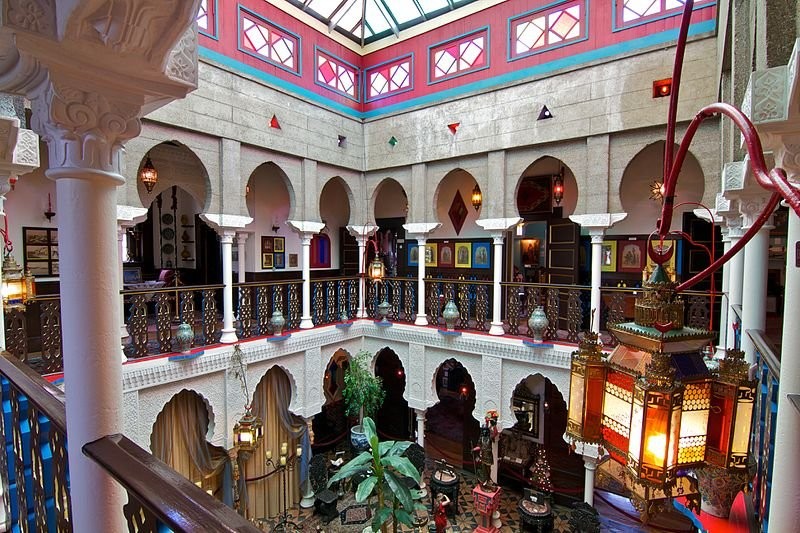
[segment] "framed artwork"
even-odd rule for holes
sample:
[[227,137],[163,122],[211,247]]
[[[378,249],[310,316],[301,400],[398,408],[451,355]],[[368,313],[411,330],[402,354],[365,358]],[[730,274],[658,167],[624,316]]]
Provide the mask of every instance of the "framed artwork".
[[312,237],[310,245],[310,264],[311,268],[331,268],[331,245],[329,237],[324,234],[317,234]]
[[289,268],[296,268],[298,265],[298,254],[290,253],[289,255],[288,253],[288,258]]
[[517,205],[520,216],[543,214],[552,212],[552,175],[546,176],[529,176],[524,178],[520,184],[517,196]]
[[526,267],[538,266],[540,262],[540,239],[527,238],[520,240],[520,255],[522,264]]
[[490,268],[490,243],[484,242],[480,242],[476,243],[473,243],[472,268],[482,268],[486,269]]
[[262,253],[270,253],[274,251],[274,242],[273,237],[266,236],[262,236],[261,240],[262,244],[261,249]]
[[616,272],[617,268],[617,241],[603,241],[601,247],[601,272]]
[[49,276],[58,275],[58,232],[57,228],[47,228],[23,227],[23,253],[24,267],[30,271],[33,276]]
[[142,283],[142,271],[140,267],[123,267],[123,284],[129,284]]
[[417,243],[409,243],[407,248],[408,256],[408,263],[407,261],[409,267],[417,267],[419,264],[419,247]]
[[437,267],[438,263],[438,243],[427,243],[425,246],[425,267]]
[[617,263],[618,271],[623,272],[628,272],[641,273],[645,266],[646,250],[646,241],[640,240],[632,241],[618,241],[618,258]]
[[471,268],[472,244],[470,243],[455,243],[455,268]]
[[457,190],[450,207],[448,213],[450,220],[453,225],[456,235],[460,233],[467,216],[468,212],[466,205],[461,195],[460,191]]
[[438,267],[454,267],[454,245],[451,243],[438,243]]
[[274,267],[273,257],[273,253],[262,253],[262,269],[270,269]]
[[273,240],[273,251],[278,253],[286,251],[285,250],[285,238],[283,237],[274,237]]
[[273,253],[273,267],[277,269],[285,269],[285,253]]
[[[662,247],[657,241],[653,243],[653,246],[656,251],[663,251],[672,246],[673,252],[669,260],[664,265],[668,274],[672,281],[675,281],[676,277],[676,262],[678,241],[674,240],[665,240]],[[646,268],[648,275],[650,274],[655,267],[655,264],[647,254],[646,257]],[[645,245],[645,251],[646,249],[646,243]]]

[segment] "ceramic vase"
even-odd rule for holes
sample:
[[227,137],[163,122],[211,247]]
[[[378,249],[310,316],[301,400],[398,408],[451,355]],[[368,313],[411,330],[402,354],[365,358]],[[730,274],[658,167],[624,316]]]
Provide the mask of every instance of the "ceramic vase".
[[543,336],[545,331],[549,324],[546,314],[542,306],[537,306],[532,313],[528,321],[528,325],[533,337],[534,342],[540,343],[543,342]]
[[365,451],[369,449],[369,442],[366,435],[363,431],[362,425],[357,425],[352,427],[351,428],[351,445],[353,449],[356,454]]
[[275,310],[272,315],[270,322],[274,335],[280,336],[282,332],[285,325],[286,321],[282,314],[280,310]]
[[185,354],[190,352],[194,338],[194,332],[191,326],[187,323],[183,322],[178,326],[175,338],[180,352]]
[[447,331],[453,331],[460,314],[458,308],[453,300],[451,299],[446,304],[442,314],[445,322]]
[[695,470],[702,499],[701,506],[702,511],[723,519],[728,517],[734,501],[739,492],[744,488],[753,474],[746,472],[732,472],[716,466],[709,465]]
[[391,305],[386,299],[377,306],[378,315],[381,317],[381,322],[386,322],[390,311]]

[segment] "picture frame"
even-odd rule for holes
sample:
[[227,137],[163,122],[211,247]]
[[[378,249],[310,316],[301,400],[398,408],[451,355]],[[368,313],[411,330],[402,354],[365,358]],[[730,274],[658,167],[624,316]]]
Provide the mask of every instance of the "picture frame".
[[274,250],[274,242],[273,237],[266,236],[262,236],[261,241],[261,253],[272,253]]
[[276,269],[285,269],[285,253],[273,253],[273,267]]
[[283,237],[274,237],[273,240],[273,252],[280,253],[285,251],[285,238]]
[[141,267],[123,267],[123,285],[128,284],[143,283],[142,272]]
[[294,253],[290,253],[289,255],[288,253],[288,264],[289,268],[294,268],[298,267],[298,254]]
[[451,268],[454,266],[454,262],[455,252],[453,243],[439,243],[438,248],[438,266],[441,268]]
[[472,248],[472,243],[459,242],[455,244],[455,268],[471,268]]
[[517,205],[519,214],[523,217],[527,216],[545,214],[552,212],[552,183],[553,179],[552,175],[542,175],[538,176],[528,176],[523,178],[520,184],[517,195]]
[[425,248],[425,267],[438,267],[438,243],[426,243]]
[[617,241],[603,241],[601,247],[601,272],[617,272]]
[[540,240],[535,238],[525,238],[520,240],[520,257],[521,263],[524,267],[528,268],[540,265]]
[[644,270],[646,258],[646,241],[642,240],[631,240],[627,241],[618,241],[618,248],[617,271],[622,272],[640,273]]
[[24,269],[30,270],[32,275],[38,277],[58,275],[58,262],[59,258],[58,247],[58,228],[32,227],[22,227],[23,236],[22,243]]
[[410,267],[419,267],[419,247],[417,243],[414,243],[409,243],[407,249],[407,265]]
[[490,243],[486,242],[473,243],[472,250],[472,268],[477,268],[486,269],[490,268],[491,262],[491,250]]
[[272,253],[262,253],[262,264],[261,268],[264,269],[269,269],[274,268],[273,255]]

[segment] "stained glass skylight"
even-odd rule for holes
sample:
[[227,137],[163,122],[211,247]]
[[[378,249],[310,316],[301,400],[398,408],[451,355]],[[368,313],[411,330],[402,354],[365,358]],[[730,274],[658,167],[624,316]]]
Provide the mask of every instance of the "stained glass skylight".
[[335,29],[362,46],[392,34],[397,35],[403,30],[469,4],[477,0],[285,0],[327,24],[331,31]]

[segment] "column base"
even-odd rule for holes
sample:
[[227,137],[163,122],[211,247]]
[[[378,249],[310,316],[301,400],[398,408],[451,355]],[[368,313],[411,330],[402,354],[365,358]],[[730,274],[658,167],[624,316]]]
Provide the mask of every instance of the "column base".
[[236,330],[233,328],[229,329],[222,329],[222,334],[219,341],[223,344],[232,344],[238,342],[238,338],[236,334]]
[[366,311],[366,310],[361,309],[363,310],[358,310],[355,317],[359,319],[368,318],[368,315]]
[[420,326],[427,326],[429,323],[425,314],[418,314],[416,317],[414,324]]
[[313,321],[312,317],[308,316],[310,317],[301,317],[301,321],[299,327],[301,329],[311,329],[315,327]]
[[500,336],[505,334],[505,331],[503,327],[503,323],[501,321],[500,323],[492,322],[491,325],[489,332],[490,335]]
[[303,484],[302,491],[302,498],[299,504],[301,508],[305,509],[312,508],[315,502],[315,494],[311,488],[311,484],[307,481]]

